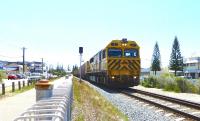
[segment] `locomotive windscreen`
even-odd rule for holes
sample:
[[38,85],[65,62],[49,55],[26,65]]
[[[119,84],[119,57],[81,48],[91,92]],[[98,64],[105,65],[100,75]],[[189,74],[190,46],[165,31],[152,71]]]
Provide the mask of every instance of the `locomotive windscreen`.
[[111,57],[121,57],[122,55],[122,50],[120,49],[114,49],[110,48],[109,50],[108,48],[108,56]]
[[127,57],[138,57],[138,50],[136,49],[125,49],[124,52],[124,56]]

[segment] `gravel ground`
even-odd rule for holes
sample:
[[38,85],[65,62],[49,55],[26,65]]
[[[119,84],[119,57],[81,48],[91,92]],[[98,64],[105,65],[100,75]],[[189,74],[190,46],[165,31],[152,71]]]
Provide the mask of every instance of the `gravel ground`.
[[153,106],[142,106],[145,104],[140,103],[134,99],[128,97],[118,93],[112,92],[108,92],[100,88],[90,84],[93,88],[94,88],[110,101],[113,104],[119,108],[123,113],[127,115],[130,121],[172,121],[176,119],[173,116],[169,117],[163,116],[167,114],[163,111],[159,112],[160,109],[157,108]]

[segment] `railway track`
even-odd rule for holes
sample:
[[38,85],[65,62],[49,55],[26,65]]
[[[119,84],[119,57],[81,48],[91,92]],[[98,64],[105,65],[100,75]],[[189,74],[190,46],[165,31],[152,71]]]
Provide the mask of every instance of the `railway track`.
[[198,103],[188,101],[175,98],[170,97],[157,94],[144,91],[143,91],[136,89],[134,89],[130,88],[126,90],[122,90],[119,92],[127,96],[135,98],[148,103],[151,104],[155,105],[162,108],[166,110],[169,110],[176,113],[184,116],[184,117],[199,121],[200,121],[200,104]]

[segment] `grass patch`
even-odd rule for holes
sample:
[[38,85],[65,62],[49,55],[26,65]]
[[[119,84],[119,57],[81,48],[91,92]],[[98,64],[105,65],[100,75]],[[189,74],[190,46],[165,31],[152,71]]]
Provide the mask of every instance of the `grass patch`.
[[99,121],[128,121],[128,118],[109,102],[94,89],[92,88],[87,84],[83,82],[80,83],[76,78],[73,78],[73,91],[74,95],[73,112],[73,120],[76,121],[84,121],[88,120]]

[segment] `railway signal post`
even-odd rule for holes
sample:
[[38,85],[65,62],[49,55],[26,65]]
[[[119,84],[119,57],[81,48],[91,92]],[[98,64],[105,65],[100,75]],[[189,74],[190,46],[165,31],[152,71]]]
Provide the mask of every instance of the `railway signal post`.
[[79,66],[80,70],[79,68],[80,72],[79,71],[80,78],[80,83],[81,81],[81,65],[82,59],[83,47],[79,47],[80,60],[80,68]]

